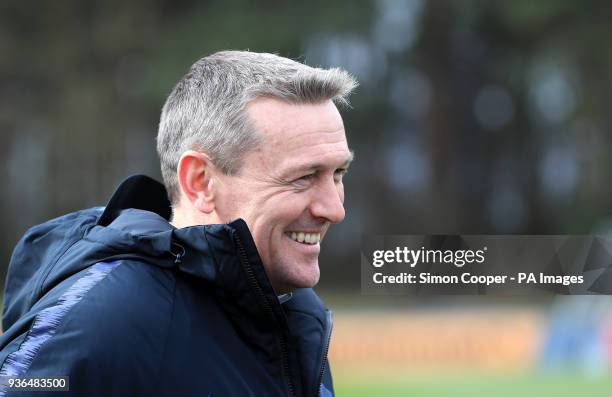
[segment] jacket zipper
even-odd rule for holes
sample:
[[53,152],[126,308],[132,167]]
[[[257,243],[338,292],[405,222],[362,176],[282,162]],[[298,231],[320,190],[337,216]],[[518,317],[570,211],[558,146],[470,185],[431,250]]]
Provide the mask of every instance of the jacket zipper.
[[323,375],[325,370],[325,366],[326,360],[328,354],[331,337],[332,330],[333,326],[333,320],[332,313],[329,309],[326,312],[326,318],[327,318],[324,338],[323,353],[322,351],[320,370],[317,384],[317,396],[321,397],[321,387]]
[[[240,238],[236,232],[234,232],[234,237],[238,248],[239,256],[248,278],[249,282],[257,294],[262,300],[264,308],[270,317],[277,321],[275,316],[255,276],[252,268],[248,260],[244,247]],[[288,350],[286,338],[282,333],[279,336],[279,341],[281,352],[281,361],[283,370],[283,374],[285,379],[289,394],[289,396],[295,396],[295,389],[292,381],[289,375],[290,371],[288,359]]]

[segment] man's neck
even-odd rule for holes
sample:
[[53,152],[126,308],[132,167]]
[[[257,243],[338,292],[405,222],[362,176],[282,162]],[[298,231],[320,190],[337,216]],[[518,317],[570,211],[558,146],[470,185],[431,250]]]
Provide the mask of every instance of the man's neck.
[[222,223],[218,218],[215,212],[208,214],[203,213],[193,209],[188,209],[179,205],[173,208],[172,216],[170,222],[175,228],[182,228],[197,225],[217,224]]

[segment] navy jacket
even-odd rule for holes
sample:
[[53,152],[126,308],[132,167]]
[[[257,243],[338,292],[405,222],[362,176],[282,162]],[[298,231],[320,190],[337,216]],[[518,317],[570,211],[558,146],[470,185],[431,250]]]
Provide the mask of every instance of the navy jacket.
[[[105,208],[94,208],[63,216],[30,229],[19,242],[12,256],[6,283],[3,318],[4,333],[0,339],[0,376],[35,377],[69,376],[69,392],[59,393],[63,396],[319,396],[333,396],[327,356],[332,324],[330,313],[311,289],[296,290],[289,301],[281,304],[270,285],[250,233],[244,221],[238,220],[226,225],[207,225],[176,229],[169,224],[170,209],[163,186],[147,177],[135,176],[123,183]],[[58,395],[52,392],[31,392],[34,396]],[[13,395],[14,391],[3,389],[0,395]]]

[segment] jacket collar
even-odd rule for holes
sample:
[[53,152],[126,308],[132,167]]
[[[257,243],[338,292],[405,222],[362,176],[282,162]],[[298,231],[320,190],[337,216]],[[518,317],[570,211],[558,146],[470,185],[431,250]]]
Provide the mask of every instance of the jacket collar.
[[201,279],[212,287],[224,302],[231,302],[250,315],[251,322],[267,329],[284,319],[283,312],[267,276],[248,227],[242,219],[226,224],[200,225],[177,229],[169,223],[171,208],[164,185],[142,174],[128,177],[116,190],[94,228],[90,231],[88,238],[97,240],[121,252],[143,258],[149,263],[162,267],[174,269]]

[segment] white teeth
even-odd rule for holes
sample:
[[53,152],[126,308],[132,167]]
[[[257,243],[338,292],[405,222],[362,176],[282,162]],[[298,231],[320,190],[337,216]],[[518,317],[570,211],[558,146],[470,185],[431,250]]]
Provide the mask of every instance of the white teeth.
[[287,236],[291,238],[293,240],[301,243],[310,244],[317,244],[321,241],[321,237],[320,233],[315,233],[293,232],[289,232],[291,233],[287,233]]

